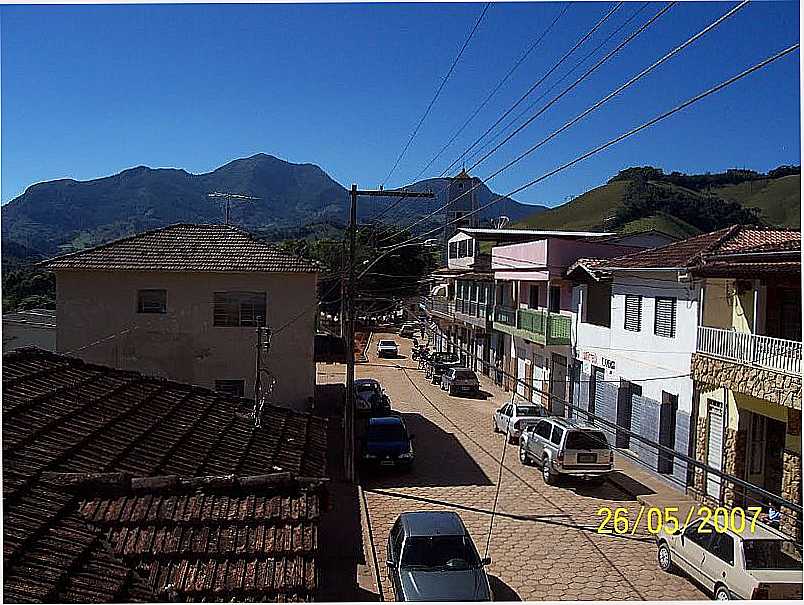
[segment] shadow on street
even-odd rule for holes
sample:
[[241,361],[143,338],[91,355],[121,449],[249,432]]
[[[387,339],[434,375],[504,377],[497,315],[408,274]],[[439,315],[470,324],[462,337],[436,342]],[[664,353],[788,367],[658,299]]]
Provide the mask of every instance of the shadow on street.
[[505,601],[509,602],[520,601],[522,600],[518,594],[509,586],[496,576],[488,574],[488,577],[493,599],[495,601]]
[[[413,444],[416,459],[410,471],[403,471],[392,469],[375,469],[361,468],[360,472],[363,484],[366,489],[389,487],[437,487],[460,486],[486,486],[494,484],[491,480],[464,448],[454,434],[447,432],[418,413],[402,413],[410,435],[414,435]],[[451,472],[445,473],[444,468],[449,468]]]

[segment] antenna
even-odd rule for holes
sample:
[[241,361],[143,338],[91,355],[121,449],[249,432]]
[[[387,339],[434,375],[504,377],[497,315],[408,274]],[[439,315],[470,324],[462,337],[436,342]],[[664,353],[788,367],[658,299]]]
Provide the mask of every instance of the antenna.
[[233,201],[243,202],[248,201],[254,201],[262,198],[238,194],[218,192],[207,193],[207,198],[214,198],[223,199],[225,208],[224,217],[224,224],[229,225],[229,215],[230,203]]
[[499,230],[503,228],[509,224],[510,220],[508,216],[503,215],[498,217],[492,220],[492,225],[495,229]]

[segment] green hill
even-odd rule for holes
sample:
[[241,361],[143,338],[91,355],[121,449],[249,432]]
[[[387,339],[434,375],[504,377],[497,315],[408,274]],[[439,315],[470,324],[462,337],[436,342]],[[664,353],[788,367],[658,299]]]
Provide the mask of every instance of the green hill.
[[562,205],[528,217],[518,224],[523,227],[546,229],[634,231],[656,229],[682,238],[735,223],[749,222],[798,228],[800,224],[800,175],[797,167],[780,167],[765,174],[744,170],[731,170],[718,174],[687,175],[676,172],[669,174],[651,167],[625,169],[606,184],[591,190]]

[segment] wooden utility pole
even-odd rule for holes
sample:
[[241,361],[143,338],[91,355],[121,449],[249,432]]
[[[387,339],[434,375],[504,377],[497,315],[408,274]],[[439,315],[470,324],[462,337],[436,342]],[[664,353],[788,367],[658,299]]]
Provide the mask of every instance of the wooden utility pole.
[[358,190],[357,185],[352,183],[350,194],[350,217],[348,231],[349,236],[348,257],[348,281],[346,287],[346,347],[347,351],[346,392],[346,398],[344,414],[344,464],[346,481],[354,482],[356,477],[355,468],[355,398],[354,382],[355,374],[355,303],[356,291],[355,264],[357,221],[357,196],[428,198],[434,197],[433,192],[416,192],[377,190]]

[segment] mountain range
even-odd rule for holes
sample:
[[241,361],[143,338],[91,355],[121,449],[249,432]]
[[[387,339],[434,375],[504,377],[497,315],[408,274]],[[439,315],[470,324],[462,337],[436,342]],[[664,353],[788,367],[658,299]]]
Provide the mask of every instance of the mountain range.
[[[223,222],[223,213],[220,201],[207,197],[209,192],[228,192],[258,197],[256,201],[232,203],[230,222],[256,232],[278,235],[314,224],[343,226],[347,219],[349,192],[315,164],[295,164],[261,153],[250,157],[235,160],[208,173],[194,174],[181,169],[138,166],[111,176],[85,181],[62,179],[35,184],[2,208],[2,228],[4,256],[41,257],[98,244],[114,238],[179,222],[210,223]],[[412,220],[426,215],[446,202],[445,179],[429,179],[412,184],[410,191],[432,191],[438,194],[434,199],[417,198],[402,201],[382,218],[399,221]],[[479,213],[482,222],[503,214],[515,222],[545,209],[504,198],[487,210]],[[399,198],[379,197],[360,199],[358,219],[364,222]],[[482,183],[475,192],[478,206],[498,197]]]

